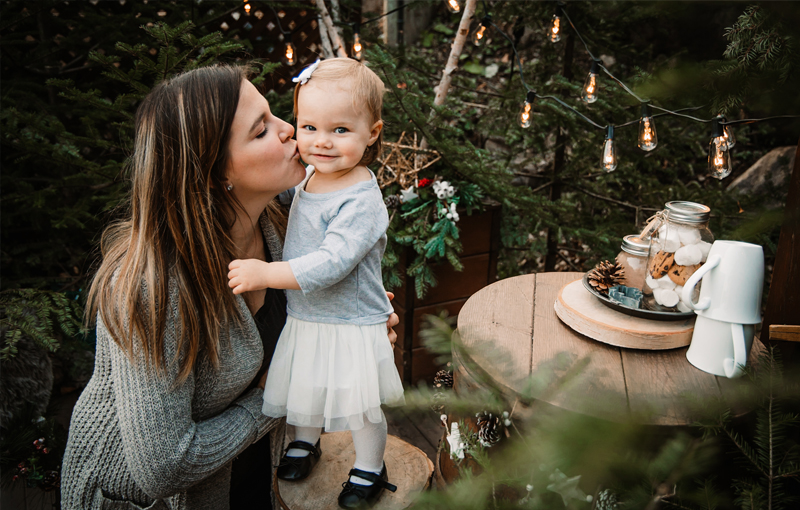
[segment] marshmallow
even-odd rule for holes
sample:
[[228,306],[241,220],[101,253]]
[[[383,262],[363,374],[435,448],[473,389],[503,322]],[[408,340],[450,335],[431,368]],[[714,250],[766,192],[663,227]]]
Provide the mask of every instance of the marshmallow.
[[701,238],[699,230],[690,228],[679,228],[678,233],[680,241],[684,245],[692,245],[697,243],[701,241]]
[[659,286],[658,280],[652,278],[648,273],[645,279],[645,282],[648,287],[652,289],[657,289]]
[[683,286],[679,285],[676,285],[676,286],[673,290],[677,293],[680,298],[682,295]]
[[663,306],[668,307],[675,307],[679,303],[679,299],[678,295],[674,290],[666,289],[658,289],[658,293],[654,291],[654,297],[657,303]]
[[674,289],[677,285],[671,280],[669,276],[665,276],[661,278],[660,277],[657,281],[659,290],[660,289]]
[[671,253],[675,252],[680,248],[681,244],[679,234],[674,229],[666,232],[666,237],[662,237],[659,242],[663,245],[663,251]]
[[701,262],[705,262],[707,260],[708,254],[711,248],[711,243],[700,241],[697,245],[701,252],[702,257],[701,258]]
[[684,246],[678,249],[675,253],[675,263],[682,266],[692,266],[700,263],[702,259],[702,252],[699,246],[692,244],[693,245]]
[[692,310],[687,305],[682,302],[684,301],[679,301],[677,305],[677,309],[682,312],[689,312]]

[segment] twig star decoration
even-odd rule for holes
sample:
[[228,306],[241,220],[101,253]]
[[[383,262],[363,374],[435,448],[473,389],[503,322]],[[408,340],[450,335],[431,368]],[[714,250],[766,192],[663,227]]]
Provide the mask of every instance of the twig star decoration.
[[397,182],[402,188],[406,188],[413,184],[419,172],[429,167],[442,158],[437,151],[423,149],[419,147],[416,133],[413,134],[413,140],[410,145],[403,143],[407,133],[403,131],[397,142],[383,142],[384,146],[389,149],[385,156],[377,160],[381,165],[376,173],[377,180],[382,189]]

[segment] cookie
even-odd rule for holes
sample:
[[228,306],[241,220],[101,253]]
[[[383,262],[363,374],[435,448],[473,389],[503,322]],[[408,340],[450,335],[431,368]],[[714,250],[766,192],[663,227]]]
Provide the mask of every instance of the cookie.
[[675,264],[668,272],[668,276],[676,285],[683,286],[689,278],[702,264],[682,266]]
[[665,251],[658,251],[651,259],[648,269],[650,274],[655,280],[666,276],[674,264],[674,253],[670,253]]

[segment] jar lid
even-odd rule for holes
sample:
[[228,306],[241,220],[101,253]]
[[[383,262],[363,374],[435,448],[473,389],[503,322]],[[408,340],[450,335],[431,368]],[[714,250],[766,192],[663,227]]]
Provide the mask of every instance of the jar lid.
[[686,201],[672,201],[665,204],[666,209],[669,213],[669,219],[672,220],[685,223],[699,224],[708,222],[710,215],[710,207],[697,203]]
[[647,256],[649,251],[650,241],[648,240],[643,240],[636,234],[624,236],[621,246],[622,250],[630,254],[638,256]]

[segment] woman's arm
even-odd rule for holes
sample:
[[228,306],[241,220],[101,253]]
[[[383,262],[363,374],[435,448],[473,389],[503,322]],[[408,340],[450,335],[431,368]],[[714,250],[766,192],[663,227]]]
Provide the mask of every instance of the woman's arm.
[[[183,384],[177,385],[178,364],[175,358],[175,327],[166,329],[164,358],[167,362],[166,372],[157,368],[139,351],[130,359],[111,338],[102,322],[98,320],[98,341],[107,342],[111,355],[115,400],[113,404],[98,401],[97,405],[114,405],[118,416],[126,464],[138,485],[152,498],[163,498],[184,490],[208,477],[229,462],[239,453],[267,432],[274,421],[260,413],[262,390],[253,389],[212,418],[195,421],[192,408],[196,379],[192,373]],[[213,391],[233,393],[234,389],[226,387],[226,378],[221,377]]]

